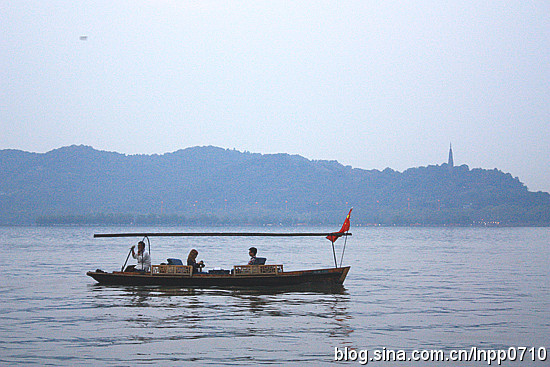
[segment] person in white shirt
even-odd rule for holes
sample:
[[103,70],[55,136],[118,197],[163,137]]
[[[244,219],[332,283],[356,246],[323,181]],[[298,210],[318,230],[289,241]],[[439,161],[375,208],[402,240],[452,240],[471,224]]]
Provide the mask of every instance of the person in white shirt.
[[145,249],[145,243],[142,241],[138,241],[138,250],[136,254],[134,250],[135,246],[132,246],[131,249],[132,257],[137,260],[137,264],[135,268],[136,270],[144,272],[150,272],[151,264],[151,260],[150,256]]

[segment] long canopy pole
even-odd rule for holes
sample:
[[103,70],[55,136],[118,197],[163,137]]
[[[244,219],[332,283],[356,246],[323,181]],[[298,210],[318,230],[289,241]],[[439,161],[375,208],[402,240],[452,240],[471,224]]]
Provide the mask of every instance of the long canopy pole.
[[330,232],[314,233],[311,232],[307,233],[286,233],[264,232],[187,232],[177,233],[171,232],[151,233],[141,232],[139,233],[121,233],[99,234],[94,234],[94,238],[121,237],[171,237],[169,236],[178,237],[205,237],[209,236],[220,237],[224,236],[235,237],[305,237],[324,236],[324,237],[333,235],[344,236],[351,236],[351,233]]

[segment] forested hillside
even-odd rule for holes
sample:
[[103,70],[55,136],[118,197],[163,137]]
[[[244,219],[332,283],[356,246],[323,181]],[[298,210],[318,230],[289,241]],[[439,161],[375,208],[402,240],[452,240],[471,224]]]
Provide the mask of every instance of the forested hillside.
[[342,221],[349,207],[354,207],[353,224],[412,225],[550,225],[550,194],[541,192],[529,192],[519,179],[498,170],[471,169],[467,166],[449,167],[445,164],[408,169],[404,172],[354,169],[334,161],[312,161],[300,156],[284,154],[265,155],[211,147],[195,147],[161,155],[130,155],[101,151],[85,146],[69,146],[42,154],[11,150],[0,150],[0,224],[288,224],[336,224]]

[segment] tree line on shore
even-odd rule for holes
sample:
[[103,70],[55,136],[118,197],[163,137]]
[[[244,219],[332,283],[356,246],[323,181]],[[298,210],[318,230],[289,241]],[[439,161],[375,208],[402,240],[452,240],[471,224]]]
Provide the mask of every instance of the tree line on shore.
[[314,161],[295,155],[245,153],[213,147],[196,147],[161,155],[128,155],[100,151],[84,146],[71,146],[41,154],[10,150],[0,150],[0,225],[19,224],[64,225],[70,224],[95,225],[328,225],[340,223],[350,207],[355,207],[352,223],[364,225],[483,225],[488,223],[496,225],[550,225],[550,194],[543,192],[531,192],[518,178],[497,169],[471,169],[465,165],[453,167],[444,164],[413,168],[400,172],[388,168],[382,171],[357,169],[331,161]]

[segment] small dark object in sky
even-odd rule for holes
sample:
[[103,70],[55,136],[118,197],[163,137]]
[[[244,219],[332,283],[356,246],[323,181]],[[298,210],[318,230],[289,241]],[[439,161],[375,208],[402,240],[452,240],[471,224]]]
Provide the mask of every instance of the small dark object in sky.
[[82,35],[78,38],[82,41],[86,41],[88,38],[88,36],[86,35]]

